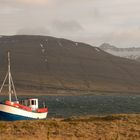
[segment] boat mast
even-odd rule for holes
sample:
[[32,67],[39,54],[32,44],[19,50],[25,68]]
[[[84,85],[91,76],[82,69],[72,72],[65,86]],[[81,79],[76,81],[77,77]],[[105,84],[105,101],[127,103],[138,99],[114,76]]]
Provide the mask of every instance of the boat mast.
[[11,101],[11,72],[10,59],[10,52],[8,50],[8,75],[9,89],[9,101]]

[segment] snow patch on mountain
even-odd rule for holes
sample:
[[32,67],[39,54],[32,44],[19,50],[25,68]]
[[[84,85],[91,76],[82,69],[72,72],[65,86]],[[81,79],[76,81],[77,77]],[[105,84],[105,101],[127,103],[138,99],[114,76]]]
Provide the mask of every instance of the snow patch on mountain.
[[43,44],[40,44],[40,47],[43,48],[44,48]]
[[78,42],[75,42],[75,46],[78,46]]
[[63,47],[62,43],[59,41],[57,41],[58,45],[61,47]]
[[99,52],[100,52],[100,49],[96,48],[94,49]]

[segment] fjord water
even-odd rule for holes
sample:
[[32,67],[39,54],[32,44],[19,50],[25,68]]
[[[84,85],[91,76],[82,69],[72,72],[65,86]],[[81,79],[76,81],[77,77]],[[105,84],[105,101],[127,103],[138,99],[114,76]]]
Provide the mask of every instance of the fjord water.
[[[101,115],[112,114],[133,113],[140,113],[140,95],[122,95],[118,94],[120,95],[91,95],[71,96],[35,96],[40,99],[40,104],[43,104],[45,101],[46,106],[49,108],[49,112],[48,117],[68,117],[75,116],[94,115]],[[36,97],[34,96],[21,96],[18,98],[23,99],[32,97]],[[2,100],[6,99],[6,97],[2,95],[0,99]]]

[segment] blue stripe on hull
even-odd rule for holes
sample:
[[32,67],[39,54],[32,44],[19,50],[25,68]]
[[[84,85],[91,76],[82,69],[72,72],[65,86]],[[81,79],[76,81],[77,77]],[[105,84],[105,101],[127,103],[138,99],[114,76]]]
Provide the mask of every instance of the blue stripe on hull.
[[32,120],[35,118],[31,118],[23,116],[13,114],[1,111],[0,112],[0,120],[12,121],[21,120]]

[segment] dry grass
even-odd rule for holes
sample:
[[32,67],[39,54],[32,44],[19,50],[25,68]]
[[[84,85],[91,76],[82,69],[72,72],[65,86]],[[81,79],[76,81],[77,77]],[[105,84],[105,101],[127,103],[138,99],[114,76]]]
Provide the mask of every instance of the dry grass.
[[108,115],[110,116],[105,116],[99,117],[95,116],[81,117],[76,118],[76,117],[65,119],[53,119],[38,121],[25,121],[5,122],[1,121],[0,124],[0,140],[53,140],[140,140],[140,115]]

